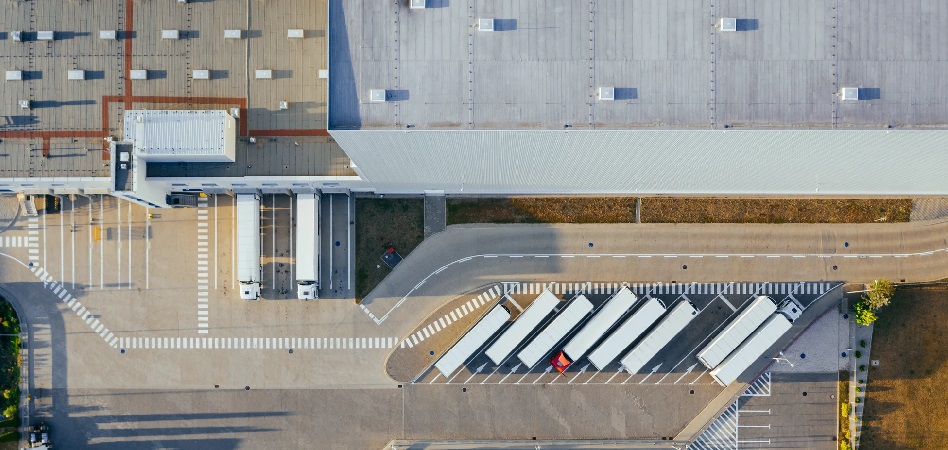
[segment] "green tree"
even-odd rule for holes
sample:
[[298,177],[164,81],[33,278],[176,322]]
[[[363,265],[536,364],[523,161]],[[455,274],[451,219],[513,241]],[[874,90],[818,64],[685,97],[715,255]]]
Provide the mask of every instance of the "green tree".
[[869,285],[868,289],[864,294],[862,299],[873,311],[889,304],[891,298],[895,291],[895,287],[892,282],[885,278],[879,278]]
[[855,320],[857,324],[867,326],[873,323],[878,317],[871,307],[862,299],[854,304],[855,314]]

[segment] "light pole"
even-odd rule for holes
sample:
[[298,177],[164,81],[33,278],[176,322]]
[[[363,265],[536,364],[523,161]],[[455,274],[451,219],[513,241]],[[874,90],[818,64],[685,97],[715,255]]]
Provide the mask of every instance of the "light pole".
[[782,351],[780,352],[779,352],[777,357],[772,358],[775,362],[779,363],[780,362],[784,362],[790,365],[790,367],[794,367],[794,364],[787,359],[784,355]]

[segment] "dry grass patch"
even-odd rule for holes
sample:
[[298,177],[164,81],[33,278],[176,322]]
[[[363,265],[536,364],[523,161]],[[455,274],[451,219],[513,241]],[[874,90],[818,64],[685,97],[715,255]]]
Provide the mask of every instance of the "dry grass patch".
[[948,286],[932,287],[900,287],[889,306],[880,311],[880,317],[875,325],[871,357],[880,361],[879,367],[870,367],[860,449],[868,450],[883,450],[908,448],[931,449],[948,449],[948,367],[945,363],[948,350]]
[[368,198],[357,198],[356,203],[356,297],[359,301],[371,292],[391,270],[380,258],[389,244],[393,245],[398,253],[403,257],[407,257],[424,239],[424,204],[422,198],[394,199]]
[[631,197],[606,198],[521,197],[500,199],[490,198],[447,198],[447,224],[482,223],[635,223],[636,199]]
[[643,223],[861,223],[884,222],[908,222],[911,213],[912,199],[721,199],[699,198],[642,198],[641,219]]

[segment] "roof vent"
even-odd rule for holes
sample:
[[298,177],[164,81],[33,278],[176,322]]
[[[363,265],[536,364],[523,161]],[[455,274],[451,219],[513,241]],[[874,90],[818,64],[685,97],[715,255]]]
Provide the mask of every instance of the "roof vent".
[[30,109],[31,105],[31,104],[30,100],[19,100],[18,103],[21,109]]
[[300,39],[304,38],[304,30],[302,29],[288,29],[287,32],[287,37],[293,39]]
[[272,74],[272,70],[266,69],[257,69],[259,70],[255,70],[255,78],[258,79],[271,79],[273,78]]
[[425,9],[426,7],[426,0],[410,0],[410,9]]
[[7,70],[5,76],[6,81],[20,81],[23,79],[22,72],[23,71],[15,70]]
[[117,38],[117,34],[116,30],[100,30],[99,33],[99,38],[102,40],[116,40]]
[[728,32],[737,32],[737,18],[721,18],[719,22],[719,27],[721,31]]
[[319,69],[318,74],[318,78],[323,79],[328,79],[329,75],[329,73],[327,69]]
[[289,107],[289,102],[287,101],[280,101],[279,104],[279,109],[282,110],[287,110]]
[[68,73],[68,80],[84,80],[85,78],[85,71],[83,70],[69,70]]
[[171,39],[176,40],[180,38],[180,35],[179,30],[163,30],[162,29],[161,34],[162,39]]
[[53,41],[55,37],[55,35],[54,31],[38,31],[37,34],[37,40],[42,41]]
[[233,29],[229,30],[225,30],[224,33],[224,38],[227,39],[242,39],[242,30],[236,29]]
[[495,31],[494,23],[494,19],[486,18],[478,19],[478,29],[481,31]]
[[370,89],[370,102],[386,102],[386,89]]
[[839,94],[843,101],[854,101],[859,100],[859,88],[853,87],[842,87]]
[[147,78],[147,70],[130,70],[130,79],[135,80],[146,80]]
[[197,69],[192,71],[192,79],[209,80],[210,78],[210,71],[205,69]]
[[611,101],[615,100],[615,87],[598,87],[598,96],[600,100],[607,101]]

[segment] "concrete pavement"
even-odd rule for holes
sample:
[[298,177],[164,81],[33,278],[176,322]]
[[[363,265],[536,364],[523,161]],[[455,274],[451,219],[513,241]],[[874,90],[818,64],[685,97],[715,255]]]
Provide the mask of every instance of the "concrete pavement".
[[[60,430],[73,429],[65,441],[76,448],[117,448],[122,439],[141,440],[142,448],[171,439],[171,433],[149,431],[152,419],[137,421],[157,393],[169,398],[166,409],[171,429],[185,427],[193,417],[216,417],[233,410],[266,415],[277,411],[306,417],[323,403],[332,410],[290,425],[277,419],[259,426],[268,430],[247,429],[248,417],[209,425],[239,430],[238,437],[208,448],[252,447],[286,438],[297,447],[313,430],[302,430],[305,424],[328,424],[335,448],[365,448],[383,444],[393,437],[428,438],[411,433],[436,432],[441,428],[415,427],[421,417],[435,417],[454,401],[444,387],[400,388],[384,374],[384,361],[394,345],[440,305],[475,287],[501,281],[540,282],[863,280],[884,274],[897,281],[944,277],[946,223],[937,222],[873,225],[754,226],[652,225],[604,226],[454,226],[424,242],[374,291],[360,309],[347,300],[243,302],[233,292],[233,206],[228,196],[211,199],[218,208],[203,215],[194,210],[161,211],[161,218],[148,219],[147,210],[110,198],[91,197],[64,202],[63,214],[21,220],[0,235],[25,245],[0,249],[0,273],[6,290],[24,306],[32,334],[36,412]],[[461,437],[501,430],[481,415],[473,423],[445,421]],[[352,422],[353,428],[341,427],[332,412],[348,417],[372,416],[377,423]],[[541,437],[569,438],[584,429],[593,438],[598,432],[589,427],[555,434],[536,426]],[[207,298],[208,334],[199,334],[199,298]],[[203,438],[183,441],[181,448],[201,448],[215,432],[209,429]],[[491,395],[474,395],[470,408],[490,404]],[[253,392],[270,392],[243,403],[246,386]],[[106,424],[127,422],[129,431],[115,432]],[[366,440],[345,441],[346,435],[364,431]],[[194,268],[207,267],[208,281],[203,282]],[[618,437],[631,430],[619,426],[607,434]],[[338,397],[320,397],[315,391],[332,390]],[[208,261],[201,265],[200,248],[207,249]],[[207,241],[199,239],[201,229],[209,229]],[[403,405],[409,390],[416,400]]]

